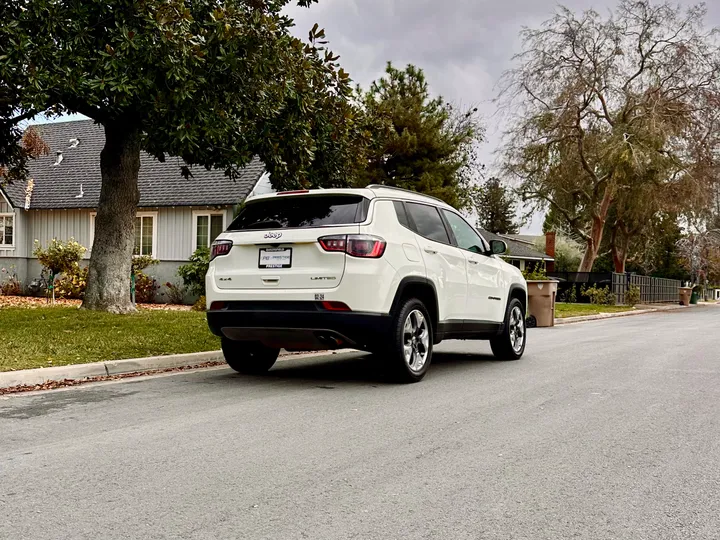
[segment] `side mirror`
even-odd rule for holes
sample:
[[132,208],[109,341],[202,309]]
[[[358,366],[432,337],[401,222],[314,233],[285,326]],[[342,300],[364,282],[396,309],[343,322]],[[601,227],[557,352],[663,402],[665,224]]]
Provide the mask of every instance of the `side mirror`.
[[490,240],[490,250],[493,255],[499,255],[503,254],[507,252],[507,245],[504,241],[498,240]]

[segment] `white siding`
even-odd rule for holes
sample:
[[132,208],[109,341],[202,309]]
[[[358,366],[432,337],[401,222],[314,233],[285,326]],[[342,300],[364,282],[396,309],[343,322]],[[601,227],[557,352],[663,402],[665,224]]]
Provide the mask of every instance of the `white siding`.
[[[54,238],[65,242],[72,238],[90,250],[91,232],[90,234],[91,210],[81,210],[33,210],[26,212],[25,227],[26,236],[25,241],[27,252],[26,256],[32,256],[36,239],[45,247]],[[88,252],[85,257],[90,257]]]
[[0,213],[9,213],[13,212],[13,209],[5,202],[4,197],[3,199],[1,194],[0,197]]
[[159,208],[158,213],[156,254],[158,259],[162,261],[186,261],[192,253],[192,235],[196,234],[193,230],[192,207],[177,207],[175,208]]
[[[85,258],[89,258],[93,234],[91,230],[91,215],[96,212],[90,209],[76,210],[36,210],[26,211],[15,208],[16,222],[15,226],[16,236],[16,251],[0,252],[0,256],[21,257],[31,257],[36,238],[44,247],[54,238],[64,241],[73,238],[88,249]],[[175,207],[177,208],[138,209],[138,212],[148,212],[157,213],[155,225],[156,231],[155,256],[162,261],[187,261],[192,253],[193,238],[196,233],[193,210],[202,211],[208,208],[192,207]],[[233,214],[232,206],[219,209],[226,211],[226,226],[231,222]]]

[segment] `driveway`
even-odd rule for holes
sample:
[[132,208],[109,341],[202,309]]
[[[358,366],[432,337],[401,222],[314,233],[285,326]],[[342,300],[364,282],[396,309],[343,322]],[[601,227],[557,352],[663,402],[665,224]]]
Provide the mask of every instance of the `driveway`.
[[82,387],[48,393],[0,398],[0,539],[182,538],[187,539],[500,539],[712,539],[720,536],[720,308],[700,307],[691,309],[530,331],[527,355],[519,362],[494,362],[485,343],[453,342],[438,347],[434,365],[423,383],[406,387],[387,384],[371,357],[356,355],[282,361],[267,377],[245,378],[224,368]]

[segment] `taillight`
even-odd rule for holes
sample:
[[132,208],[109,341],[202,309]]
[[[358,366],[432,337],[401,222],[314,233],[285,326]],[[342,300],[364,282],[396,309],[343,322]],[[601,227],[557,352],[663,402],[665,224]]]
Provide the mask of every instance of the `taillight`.
[[382,238],[369,235],[337,235],[322,237],[318,239],[321,246],[325,251],[332,252],[343,252],[354,257],[365,258],[378,258],[382,257],[385,251],[387,244]]
[[309,193],[309,190],[291,190],[293,191],[288,191],[278,192],[277,195],[290,195],[305,194]]
[[211,246],[210,261],[214,260],[216,257],[223,256],[229,254],[233,244],[232,240],[216,240]]

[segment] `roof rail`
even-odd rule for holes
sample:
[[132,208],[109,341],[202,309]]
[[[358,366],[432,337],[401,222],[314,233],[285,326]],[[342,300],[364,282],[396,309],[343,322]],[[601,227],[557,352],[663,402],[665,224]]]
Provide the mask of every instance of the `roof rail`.
[[366,186],[369,189],[389,189],[401,191],[407,193],[418,195],[432,199],[447,205],[448,203],[436,197],[415,191],[402,188],[394,186],[390,186],[378,184],[373,184]]

